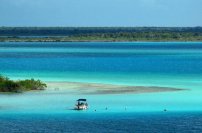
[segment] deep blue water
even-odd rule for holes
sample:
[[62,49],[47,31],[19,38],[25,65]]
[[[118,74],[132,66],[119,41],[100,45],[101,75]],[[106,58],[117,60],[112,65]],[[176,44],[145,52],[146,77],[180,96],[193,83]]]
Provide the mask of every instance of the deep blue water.
[[152,73],[195,74],[202,74],[202,43],[0,43],[0,72],[13,71],[45,71],[68,72],[66,71],[75,72],[77,71],[82,72],[125,72]]
[[73,132],[71,133],[80,132],[105,133],[111,133],[109,132],[118,133],[200,133],[202,130],[202,113],[173,113],[163,112],[161,113],[126,113],[118,114],[114,113],[110,114],[81,114],[72,114],[38,115],[30,115],[26,114],[16,115],[10,115],[0,116],[0,132],[5,133],[14,133],[18,132],[23,133],[54,133]]

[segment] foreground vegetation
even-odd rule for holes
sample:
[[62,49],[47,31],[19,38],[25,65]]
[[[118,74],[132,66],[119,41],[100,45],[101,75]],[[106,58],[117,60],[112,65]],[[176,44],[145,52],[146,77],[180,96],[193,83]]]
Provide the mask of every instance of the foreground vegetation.
[[7,41],[16,42],[64,42],[85,41],[140,41],[202,41],[202,27],[163,27],[108,27],[0,27],[0,41],[3,42]]
[[40,80],[36,80],[32,79],[28,80],[29,79],[16,81],[10,80],[10,79],[6,77],[0,76],[0,92],[15,92],[15,93],[27,91],[34,90],[43,90],[47,87],[45,83],[41,82]]

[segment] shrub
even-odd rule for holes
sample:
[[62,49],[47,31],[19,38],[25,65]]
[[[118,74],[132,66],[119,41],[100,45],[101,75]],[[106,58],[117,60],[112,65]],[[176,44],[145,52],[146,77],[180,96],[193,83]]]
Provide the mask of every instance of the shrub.
[[8,79],[10,78],[4,77],[0,75],[0,92],[20,92],[24,91],[37,90],[44,90],[47,86],[47,85],[39,80],[30,79],[15,81]]

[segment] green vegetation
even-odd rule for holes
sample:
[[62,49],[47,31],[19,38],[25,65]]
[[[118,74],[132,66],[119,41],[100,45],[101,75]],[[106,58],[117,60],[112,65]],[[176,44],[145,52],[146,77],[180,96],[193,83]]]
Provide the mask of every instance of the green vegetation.
[[47,87],[45,83],[43,83],[39,80],[33,80],[35,79],[27,80],[22,80],[16,81],[10,80],[10,79],[6,77],[0,76],[0,92],[14,92],[12,93],[16,92],[15,93],[27,91],[34,90],[43,90]]
[[202,41],[202,27],[0,27],[0,42],[10,41],[11,42],[77,42],[82,41],[86,42],[91,41],[110,41],[108,42],[115,41]]

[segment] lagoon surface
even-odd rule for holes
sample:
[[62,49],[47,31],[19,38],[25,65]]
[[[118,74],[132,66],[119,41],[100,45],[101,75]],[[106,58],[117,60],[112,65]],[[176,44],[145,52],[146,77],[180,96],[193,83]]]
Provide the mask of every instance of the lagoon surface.
[[[21,94],[0,94],[0,130],[3,132],[17,132],[21,131],[28,132],[77,132],[81,130],[85,132],[169,132],[197,132],[202,131],[202,97],[202,43],[185,42],[185,43],[178,42],[146,43],[141,42],[131,43],[82,42],[60,43],[33,43],[21,42],[11,43],[5,42],[0,44],[0,74],[7,76],[15,80],[29,78],[34,78],[42,80],[48,84],[47,90],[39,92],[29,92]],[[75,102],[78,98],[87,98],[90,106],[88,111],[78,112],[71,109],[74,107]],[[145,91],[132,91],[137,87]],[[102,89],[111,89],[104,92]],[[162,112],[165,108],[168,112]],[[114,93],[114,89],[119,91]]]

